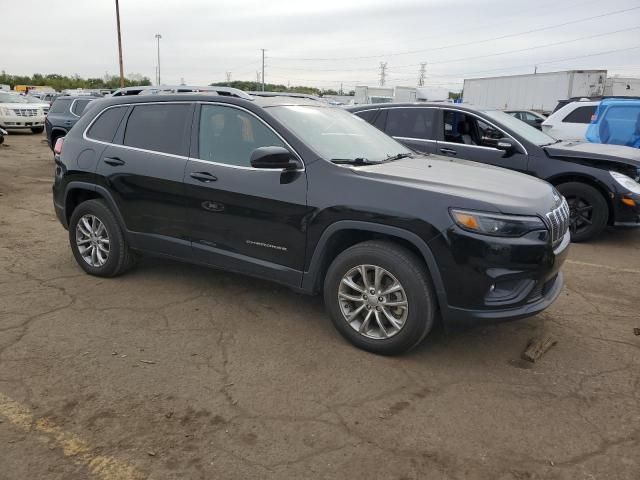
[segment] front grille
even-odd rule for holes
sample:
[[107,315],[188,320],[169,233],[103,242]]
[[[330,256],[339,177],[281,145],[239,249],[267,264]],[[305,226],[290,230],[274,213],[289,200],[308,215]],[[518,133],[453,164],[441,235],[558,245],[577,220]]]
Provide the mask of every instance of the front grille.
[[14,109],[14,112],[16,116],[29,117],[37,116],[38,109]]
[[567,202],[564,197],[560,206],[545,215],[546,216],[551,235],[552,244],[555,245],[562,240],[568,229],[570,224],[570,210]]

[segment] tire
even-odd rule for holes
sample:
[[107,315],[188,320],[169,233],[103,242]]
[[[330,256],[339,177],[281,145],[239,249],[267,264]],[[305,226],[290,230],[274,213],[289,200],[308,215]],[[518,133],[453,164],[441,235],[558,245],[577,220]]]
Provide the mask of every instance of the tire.
[[[329,267],[324,280],[324,301],[330,317],[337,330],[356,347],[381,355],[397,355],[408,351],[420,343],[432,329],[437,305],[430,279],[421,259],[408,250],[391,242],[383,241],[366,241],[349,248],[337,256]],[[381,268],[386,274],[379,270],[382,279],[379,290],[365,302],[362,298],[364,284],[361,272],[365,267],[369,285],[374,283],[375,267]],[[383,296],[379,296],[392,285],[394,280],[398,281],[402,290]],[[407,308],[383,306],[390,302],[400,303],[404,300]],[[392,324],[385,316],[385,311],[393,316],[396,324]],[[351,301],[340,295],[347,295],[358,300]],[[353,315],[356,319],[349,322],[346,315]],[[352,289],[351,284],[358,286],[360,290]],[[373,306],[378,304],[381,297],[385,300],[377,306]],[[375,316],[379,316],[382,326],[377,321]],[[342,281],[348,277],[352,283]],[[365,324],[367,315],[369,315],[369,323]]]
[[[72,215],[69,224],[69,240],[74,257],[81,268],[88,274],[103,277],[112,277],[120,275],[129,269],[134,263],[135,257],[130,250],[121,228],[113,213],[102,200],[88,200],[77,206]],[[95,247],[93,241],[83,242],[88,238],[83,232],[90,231],[83,219],[91,225],[96,225],[94,218],[105,227],[99,235],[103,235],[106,230],[107,243],[97,241],[103,248]],[[80,249],[87,245],[99,251],[95,255],[96,264],[89,264],[95,258],[90,255],[90,260],[86,258],[89,252]],[[105,258],[107,259],[100,265],[100,257]],[[84,243],[81,247],[78,243],[79,239]],[[103,253],[105,249],[109,250],[107,254]],[[82,228],[77,227],[82,221]]]
[[579,182],[568,182],[557,186],[558,191],[567,199],[571,212],[571,221],[570,228],[572,242],[582,242],[590,240],[600,234],[606,226],[608,222],[609,213],[607,201],[599,191],[593,187],[587,184]]
[[43,133],[44,129],[44,127],[32,127],[31,130],[33,134],[39,134]]

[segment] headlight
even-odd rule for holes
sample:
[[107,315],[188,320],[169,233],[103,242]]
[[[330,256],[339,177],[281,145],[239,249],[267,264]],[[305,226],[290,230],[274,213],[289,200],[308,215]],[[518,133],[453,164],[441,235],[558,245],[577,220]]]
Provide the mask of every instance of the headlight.
[[9,108],[4,107],[0,107],[0,114],[7,116],[13,115]]
[[531,216],[519,216],[488,213],[451,209],[451,215],[456,224],[465,230],[486,235],[506,237],[518,237],[532,231],[547,229],[544,223],[539,217]]
[[629,191],[640,195],[640,184],[633,179],[623,174],[614,171],[610,171],[612,178],[619,184]]

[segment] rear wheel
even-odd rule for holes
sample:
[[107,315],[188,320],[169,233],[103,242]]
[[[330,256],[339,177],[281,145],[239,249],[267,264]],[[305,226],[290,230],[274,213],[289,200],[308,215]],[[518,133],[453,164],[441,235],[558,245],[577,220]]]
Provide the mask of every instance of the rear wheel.
[[36,134],[40,134],[44,131],[44,127],[34,127],[32,128],[31,129],[32,133]]
[[557,189],[567,200],[570,210],[570,229],[572,241],[577,242],[587,241],[598,235],[607,225],[609,212],[607,202],[600,192],[592,186],[579,182],[570,182],[558,185]]
[[69,240],[74,257],[81,268],[88,274],[104,277],[112,277],[122,274],[134,264],[134,256],[130,250],[121,228],[114,215],[102,200],[88,200],[77,206],[72,215],[69,224]]
[[337,330],[355,346],[377,354],[392,355],[406,352],[421,342],[433,326],[436,307],[436,302],[429,278],[421,260],[409,250],[389,242],[381,241],[368,241],[349,248],[335,258],[327,272],[324,283],[324,297],[325,305]]

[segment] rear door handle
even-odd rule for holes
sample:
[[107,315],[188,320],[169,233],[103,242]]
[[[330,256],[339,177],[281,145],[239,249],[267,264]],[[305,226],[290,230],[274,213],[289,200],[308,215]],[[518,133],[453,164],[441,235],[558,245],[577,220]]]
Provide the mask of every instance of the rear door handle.
[[217,177],[207,172],[191,172],[190,177],[199,181],[207,183],[209,182],[216,181]]
[[121,160],[120,158],[114,157],[105,157],[104,159],[104,163],[105,163],[112,166],[120,166],[125,164],[125,161]]
[[447,155],[457,155],[457,151],[447,148],[442,148],[441,147],[440,152]]

